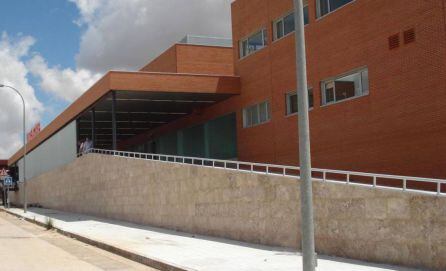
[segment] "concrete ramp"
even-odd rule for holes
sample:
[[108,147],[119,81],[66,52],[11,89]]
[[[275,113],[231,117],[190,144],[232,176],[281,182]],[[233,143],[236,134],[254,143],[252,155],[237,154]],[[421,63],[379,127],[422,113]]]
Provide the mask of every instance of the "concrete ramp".
[[[191,233],[225,238],[259,244],[300,249],[300,229],[299,184],[297,179],[270,174],[268,175],[198,166],[94,154],[88,154],[67,165],[30,180],[28,184],[29,202],[40,205],[46,208],[91,215]],[[341,184],[314,182],[314,193],[316,228],[316,245],[318,253],[370,261],[441,270],[446,270],[446,264],[446,198]],[[12,198],[17,203],[21,203],[20,194],[16,193]]]

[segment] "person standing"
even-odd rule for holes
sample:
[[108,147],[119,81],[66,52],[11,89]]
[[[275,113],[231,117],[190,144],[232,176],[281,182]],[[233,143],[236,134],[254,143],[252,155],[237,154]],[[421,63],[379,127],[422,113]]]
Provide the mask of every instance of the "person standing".
[[80,141],[78,143],[78,153],[80,156],[83,152],[84,148],[84,142]]
[[83,153],[87,153],[92,147],[93,144],[91,140],[87,137],[84,142],[83,145]]

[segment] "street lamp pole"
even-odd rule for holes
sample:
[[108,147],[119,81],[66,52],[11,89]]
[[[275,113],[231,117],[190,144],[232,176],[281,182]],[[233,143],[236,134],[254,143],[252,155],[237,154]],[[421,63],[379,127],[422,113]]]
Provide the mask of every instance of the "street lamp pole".
[[6,85],[0,84],[0,88],[8,88],[12,90],[17,93],[20,97],[22,101],[23,105],[23,143],[24,147],[23,162],[23,193],[24,203],[23,208],[25,214],[27,211],[27,201],[26,180],[26,156],[27,152],[26,139],[26,108],[25,101],[22,95],[18,90],[13,87]]
[[307,76],[306,63],[306,51],[305,40],[304,23],[303,4],[302,0],[294,0],[295,41],[296,47],[296,71],[298,87],[297,89],[298,101],[299,152],[301,191],[301,220],[302,244],[303,266],[303,271],[314,271],[317,264],[317,260],[315,251],[313,207],[312,190],[311,160],[310,143],[309,114]]

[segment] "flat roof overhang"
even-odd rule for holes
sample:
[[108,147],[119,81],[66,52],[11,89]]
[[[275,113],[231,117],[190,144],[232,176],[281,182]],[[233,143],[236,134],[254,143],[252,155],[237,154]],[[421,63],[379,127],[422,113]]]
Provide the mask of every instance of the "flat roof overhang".
[[[174,120],[189,113],[196,108],[200,108],[236,95],[240,94],[240,78],[236,76],[204,75],[200,74],[159,73],[149,72],[124,72],[110,71],[58,116],[31,141],[27,143],[27,153],[30,152],[70,122],[79,118],[81,124],[79,129],[88,129],[88,125],[81,125],[85,122],[90,122],[89,110],[94,107],[98,131],[95,133],[99,137],[106,136],[111,122],[111,100],[110,95],[113,90],[116,94],[117,102],[116,115],[118,124],[124,122],[132,124],[132,127],[120,127],[127,129],[134,127],[132,134],[123,132],[124,129],[118,130],[118,134],[129,136],[133,135],[136,131],[145,129],[149,130],[163,124]],[[9,165],[16,163],[23,155],[23,147],[8,160]],[[143,117],[149,125],[141,126],[135,125],[142,122]],[[153,120],[153,116],[162,117],[159,121]]]

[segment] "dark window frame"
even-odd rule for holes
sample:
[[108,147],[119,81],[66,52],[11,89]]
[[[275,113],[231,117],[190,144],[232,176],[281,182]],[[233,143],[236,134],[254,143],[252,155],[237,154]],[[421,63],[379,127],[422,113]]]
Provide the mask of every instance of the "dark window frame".
[[[294,25],[294,10],[288,12],[284,15],[278,18],[272,22],[273,36],[273,41],[279,40],[288,36],[289,35],[293,34],[295,32]],[[289,16],[293,15],[293,29],[285,34],[285,18],[289,17]],[[305,5],[304,3],[304,17],[306,14],[306,21],[304,21],[305,26],[309,24],[309,6],[307,1]],[[281,28],[279,29],[278,30],[278,28],[279,23]],[[279,35],[279,30],[282,32]]]
[[[268,32],[266,28],[267,27],[264,27],[252,33],[239,41],[239,59],[242,59],[247,57],[267,47],[268,43]],[[250,48],[250,39],[254,39],[255,36],[261,34],[262,45],[260,45],[260,48]]]
[[[318,19],[328,15],[350,4],[356,1],[357,0],[346,0],[350,2],[348,2],[341,5],[337,7],[331,7],[330,4],[331,1],[337,1],[335,0],[316,0],[316,16]],[[326,4],[324,5],[322,5],[321,1],[322,1]],[[326,10],[322,10],[325,6]]]
[[[248,128],[257,126],[263,124],[268,123],[271,119],[271,107],[270,102],[269,100],[265,100],[263,101],[243,108],[242,112],[243,122],[243,128]],[[267,114],[266,115],[264,119],[262,121],[261,111],[262,111]],[[264,108],[260,107],[264,106]]]
[[[370,89],[369,71],[367,67],[362,67],[334,77],[321,81],[320,98],[321,96],[321,106],[326,106],[358,98],[369,95]],[[354,91],[354,95],[341,99],[336,98],[340,96],[340,94],[336,92],[336,82],[340,83],[345,82],[340,80],[351,76],[358,76],[360,80],[360,88],[358,91],[355,87]],[[332,98],[328,99],[328,92],[332,92],[329,96]],[[330,85],[330,88],[327,88],[327,85]],[[332,91],[328,90],[332,88]]]
[[[298,100],[297,95],[297,91],[291,91],[287,93],[286,92],[285,97],[286,106],[285,115],[288,116],[297,115],[299,111],[298,110],[298,103],[297,105]],[[314,92],[312,87],[309,87],[308,89],[309,109],[310,110],[312,110],[314,107]],[[291,103],[292,96],[296,96],[296,104],[295,104],[297,111],[292,111],[292,101]]]

